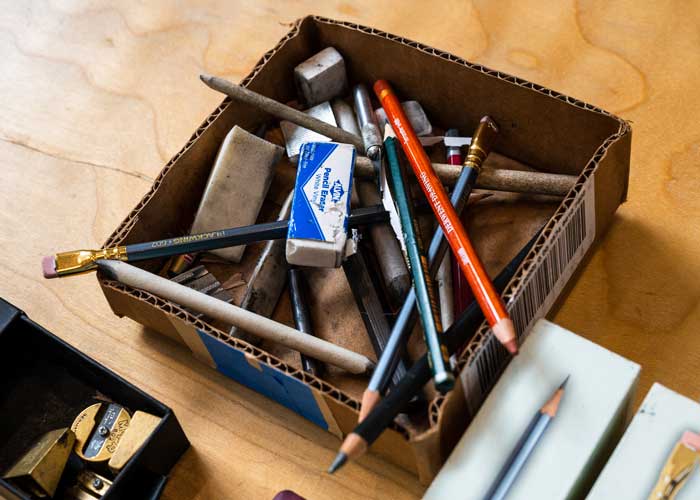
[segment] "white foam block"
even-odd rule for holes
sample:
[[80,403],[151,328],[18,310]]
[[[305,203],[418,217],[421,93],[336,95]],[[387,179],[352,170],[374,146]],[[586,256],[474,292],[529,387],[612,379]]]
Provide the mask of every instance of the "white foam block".
[[595,480],[591,476],[596,462],[603,460],[618,427],[620,434],[636,384],[640,366],[546,320],[538,320],[519,353],[510,363],[443,467],[425,494],[426,499],[458,498],[463,499],[482,499],[535,414],[549,398],[566,376],[570,376],[559,410],[510,490],[508,500],[519,500],[578,498]]
[[339,267],[344,256],[347,237],[347,222],[350,206],[350,196],[355,158],[355,148],[350,144],[327,143],[305,143],[301,148],[286,245],[286,257],[289,264],[314,267]]
[[[700,433],[700,404],[674,392],[656,382],[650,390],[618,445],[601,473],[587,499],[592,500],[623,499],[647,499],[656,483],[660,473],[672,450],[686,430]],[[700,474],[696,470],[675,498],[679,500],[700,499]]]

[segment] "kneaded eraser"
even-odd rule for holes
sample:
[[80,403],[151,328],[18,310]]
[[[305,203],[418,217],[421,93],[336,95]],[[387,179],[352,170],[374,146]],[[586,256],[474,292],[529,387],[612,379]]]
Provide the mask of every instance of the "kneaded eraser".
[[355,159],[355,149],[352,145],[335,143],[304,143],[300,152],[286,245],[286,257],[289,264],[314,267],[339,267],[344,257],[347,234],[347,223],[350,205],[350,197]]
[[[282,148],[250,133],[238,126],[234,127],[226,136],[219,150],[191,229],[192,234],[254,224],[264,201],[274,173],[274,168],[283,153]],[[245,246],[238,246],[211,250],[211,253],[235,263],[241,261]]]

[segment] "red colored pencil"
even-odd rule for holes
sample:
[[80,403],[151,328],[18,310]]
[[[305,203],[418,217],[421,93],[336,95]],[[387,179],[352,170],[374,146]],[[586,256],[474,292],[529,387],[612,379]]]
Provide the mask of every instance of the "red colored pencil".
[[517,338],[513,324],[500,297],[496,291],[470,241],[464,228],[431,164],[429,159],[403,111],[399,101],[388,82],[384,80],[379,80],[372,86],[390,122],[420,184],[433,210],[463,273],[467,279],[477,301],[495,336],[511,354],[516,354],[518,350]]

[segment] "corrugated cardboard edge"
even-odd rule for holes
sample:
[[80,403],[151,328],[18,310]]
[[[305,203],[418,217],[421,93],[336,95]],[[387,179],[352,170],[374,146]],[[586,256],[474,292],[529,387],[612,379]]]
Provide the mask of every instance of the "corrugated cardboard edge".
[[[605,199],[606,205],[595,207],[601,223],[597,228],[597,238],[604,232],[615,209],[626,198],[631,128],[625,121],[597,107],[511,75],[497,71],[414,41],[361,25],[317,17],[307,17],[297,21],[287,35],[272,49],[266,53],[241,83],[247,87],[274,54],[289,41],[298,35],[301,26],[306,23],[332,24],[401,43],[414,49],[472,69],[492,77],[529,89],[573,106],[610,117],[619,123],[618,133],[612,135],[598,148],[581,175],[577,188],[594,172],[602,177],[615,170],[602,168],[606,161],[626,166],[609,179],[600,179],[595,188],[619,191],[619,196],[613,197],[596,196],[596,200]],[[229,339],[225,333],[198,320],[176,305],[145,293],[100,277],[100,284],[115,314],[126,316],[182,342],[180,335],[166,316],[173,315],[204,332],[228,343],[259,361],[300,379],[323,393],[328,406],[343,433],[349,432],[355,424],[359,402],[323,381],[309,376],[254,347],[235,339]],[[417,465],[421,481],[426,482],[432,478],[467,424],[460,409],[466,407],[462,390],[455,390],[446,398],[441,397],[432,402],[430,409],[431,429],[411,441],[417,458],[421,454],[419,448],[430,452],[431,461],[419,460],[417,464],[399,464],[413,471]],[[198,128],[187,143],[163,168],[149,191],[108,239],[104,246],[113,246],[123,242],[135,226],[140,212],[147,205],[173,165],[190,150],[202,134],[231,103],[226,98]],[[528,271],[528,266],[547,235],[546,230],[518,272],[505,294],[506,298],[516,292],[519,283]],[[479,350],[489,329],[483,325],[460,357],[461,367]],[[386,433],[387,439],[381,438],[372,449],[383,455],[381,441],[396,441],[391,445],[406,449],[406,443],[395,439],[408,433],[396,425],[393,432]],[[394,448],[387,458],[394,462],[405,462],[404,458],[410,454]],[[573,191],[558,209],[548,227],[566,212],[567,202],[573,195]],[[153,315],[154,308],[160,311],[161,315]]]

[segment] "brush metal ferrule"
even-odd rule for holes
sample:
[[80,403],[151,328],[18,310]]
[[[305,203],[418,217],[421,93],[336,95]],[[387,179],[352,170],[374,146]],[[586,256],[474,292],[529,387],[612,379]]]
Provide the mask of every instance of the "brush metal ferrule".
[[104,259],[127,261],[127,253],[126,246],[115,247],[97,250],[79,250],[60,253],[55,255],[55,270],[59,277],[86,273],[97,269],[97,260]]
[[686,482],[697,465],[700,458],[698,451],[691,449],[682,443],[677,443],[668,458],[660,474],[658,481],[648,499],[656,499],[669,500],[674,499]]
[[497,137],[499,130],[497,125],[490,117],[486,116],[480,122],[474,134],[463,164],[466,167],[474,168],[478,172],[481,168],[486,158],[490,152]]

